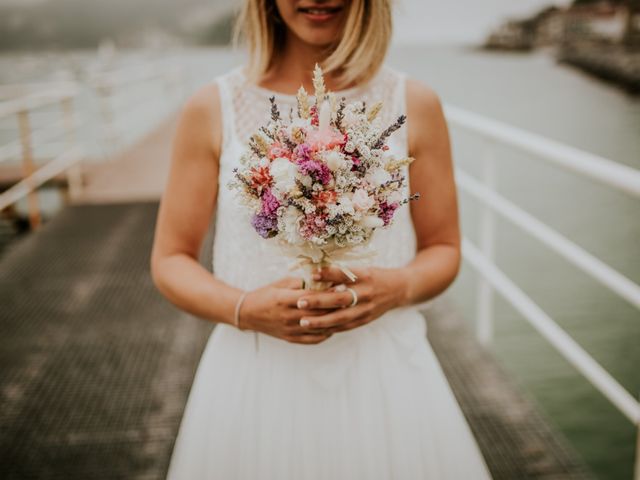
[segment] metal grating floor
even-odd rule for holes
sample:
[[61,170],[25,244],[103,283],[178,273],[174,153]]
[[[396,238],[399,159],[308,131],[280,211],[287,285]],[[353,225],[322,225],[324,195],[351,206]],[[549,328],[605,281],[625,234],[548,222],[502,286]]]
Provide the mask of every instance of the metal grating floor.
[[39,231],[11,245],[0,262],[0,304],[2,308],[0,324],[0,477],[4,479],[159,479],[164,477],[193,374],[211,326],[178,311],[157,292],[147,271],[158,202],[147,203],[102,205],[77,205],[66,208]]

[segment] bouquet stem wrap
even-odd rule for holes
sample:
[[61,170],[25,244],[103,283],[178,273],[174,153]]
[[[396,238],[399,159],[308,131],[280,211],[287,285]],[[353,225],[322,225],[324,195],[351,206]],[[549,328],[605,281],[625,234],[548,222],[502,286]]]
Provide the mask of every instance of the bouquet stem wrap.
[[305,289],[318,291],[325,290],[331,287],[332,282],[313,280],[312,275],[320,270],[324,267],[329,267],[334,266],[341,270],[350,281],[354,281],[358,278],[353,271],[349,268],[349,265],[358,264],[360,265],[369,264],[378,252],[368,244],[359,248],[351,247],[323,248],[315,247],[293,247],[289,245],[282,246],[284,254],[290,257],[294,260],[289,267],[289,270],[301,269],[304,281]]

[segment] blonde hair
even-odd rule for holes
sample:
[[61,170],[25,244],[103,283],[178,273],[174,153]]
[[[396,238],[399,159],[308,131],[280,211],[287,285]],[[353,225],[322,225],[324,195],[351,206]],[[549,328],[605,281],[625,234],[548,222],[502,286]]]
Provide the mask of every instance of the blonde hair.
[[[391,37],[392,27],[391,0],[350,0],[341,38],[327,49],[327,57],[319,63],[325,75],[331,73],[336,75],[337,88],[341,89],[352,83],[365,83],[374,76],[384,61]],[[245,0],[234,25],[233,34],[233,45],[236,49],[243,41],[247,44],[249,56],[247,75],[254,83],[272,67],[283,48],[286,37],[286,27],[279,14],[274,0]]]

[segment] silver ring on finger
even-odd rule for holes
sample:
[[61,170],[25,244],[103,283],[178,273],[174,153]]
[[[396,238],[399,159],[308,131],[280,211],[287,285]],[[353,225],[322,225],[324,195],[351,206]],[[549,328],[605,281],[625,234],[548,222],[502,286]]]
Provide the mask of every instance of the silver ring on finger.
[[350,305],[347,306],[349,307],[354,307],[358,302],[358,296],[356,292],[353,288],[347,287],[346,290],[350,292],[352,296],[353,299]]

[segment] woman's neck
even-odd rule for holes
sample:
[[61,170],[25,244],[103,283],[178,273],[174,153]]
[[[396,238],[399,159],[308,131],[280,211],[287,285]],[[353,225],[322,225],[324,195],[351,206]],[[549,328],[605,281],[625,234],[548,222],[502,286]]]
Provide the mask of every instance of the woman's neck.
[[[307,92],[313,93],[314,89],[312,79],[316,63],[320,64],[327,56],[327,48],[305,43],[290,36],[285,43],[285,47],[274,66],[263,77],[259,83],[260,86],[294,95],[302,84]],[[328,90],[339,90],[335,87],[335,74],[323,74],[325,84]]]

